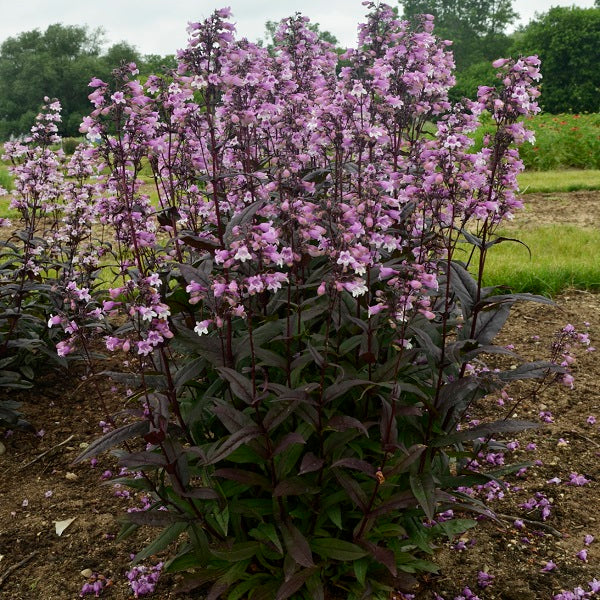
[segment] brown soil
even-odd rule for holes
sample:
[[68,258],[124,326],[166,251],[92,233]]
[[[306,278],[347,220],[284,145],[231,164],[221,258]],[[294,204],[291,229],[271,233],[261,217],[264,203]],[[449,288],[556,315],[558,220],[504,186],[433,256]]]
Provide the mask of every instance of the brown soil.
[[524,196],[525,209],[515,217],[515,222],[521,227],[531,227],[561,224],[570,224],[588,228],[600,228],[600,191],[578,191],[566,193],[537,193]]
[[[528,469],[524,477],[507,476],[511,486],[502,499],[490,502],[494,511],[511,517],[482,521],[462,537],[467,549],[456,551],[450,543],[441,545],[433,558],[441,565],[440,575],[424,577],[413,592],[417,600],[434,598],[434,591],[451,600],[467,585],[483,600],[546,600],[563,589],[570,590],[600,576],[600,387],[600,364],[597,353],[584,353],[575,365],[575,390],[555,386],[535,399],[525,399],[516,411],[519,417],[537,420],[540,410],[551,411],[555,422],[508,439],[519,439],[520,449],[507,454],[507,462],[541,461],[540,465]],[[18,394],[28,421],[46,432],[40,437],[21,431],[0,439],[6,448],[0,456],[0,598],[8,600],[75,600],[86,579],[80,572],[87,569],[114,580],[101,596],[110,600],[124,600],[133,597],[124,575],[131,553],[141,550],[153,532],[145,530],[120,542],[113,540],[121,525],[116,520],[127,508],[141,504],[137,498],[118,498],[112,485],[102,485],[101,474],[107,469],[116,470],[112,458],[101,456],[96,467],[70,464],[87,442],[100,435],[99,421],[103,414],[91,383],[53,373],[34,391]],[[515,344],[517,352],[528,358],[544,358],[556,331],[569,322],[581,329],[587,320],[592,341],[600,347],[600,296],[574,291],[558,297],[556,307],[524,303],[515,308],[502,340]],[[578,192],[569,194],[531,195],[526,198],[530,209],[518,219],[600,226],[600,192]],[[519,507],[536,492],[543,492],[551,501],[551,514],[543,524],[554,529],[559,536],[532,522],[520,531],[513,526],[514,517],[540,521],[539,514]],[[472,411],[472,418],[503,417],[507,407],[499,407],[493,398]],[[164,577],[151,598],[173,599],[173,578]],[[101,381],[101,388],[111,410],[122,409],[108,382]],[[494,576],[493,584],[482,590],[477,587],[477,571],[487,571]],[[588,548],[587,564],[575,556],[584,546],[584,534],[594,535],[596,539]],[[590,482],[582,486],[564,485],[572,472],[584,475]],[[60,537],[56,534],[54,521],[76,518]],[[517,384],[510,394],[514,398],[526,393],[524,384]],[[558,567],[548,574],[541,569],[551,559]],[[545,210],[550,198],[561,205],[559,210]],[[596,425],[586,423],[590,414],[599,420]],[[532,441],[538,446],[535,452],[525,450]],[[563,481],[559,484],[546,483],[555,476]]]

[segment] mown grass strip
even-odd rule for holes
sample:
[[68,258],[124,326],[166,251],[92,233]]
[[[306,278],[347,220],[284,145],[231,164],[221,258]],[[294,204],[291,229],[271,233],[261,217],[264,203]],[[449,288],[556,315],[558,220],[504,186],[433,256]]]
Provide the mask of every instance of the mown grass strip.
[[531,259],[525,246],[512,242],[505,242],[497,245],[490,249],[484,275],[484,284],[491,286],[504,286],[515,292],[528,292],[553,296],[569,288],[574,288],[592,291],[600,291],[600,231],[565,224],[544,226],[531,229],[500,232],[500,235],[519,239],[531,249]]
[[542,193],[567,192],[585,190],[600,190],[600,170],[574,169],[572,170],[544,171],[527,171],[518,176],[518,180],[521,192],[522,194],[533,193]]

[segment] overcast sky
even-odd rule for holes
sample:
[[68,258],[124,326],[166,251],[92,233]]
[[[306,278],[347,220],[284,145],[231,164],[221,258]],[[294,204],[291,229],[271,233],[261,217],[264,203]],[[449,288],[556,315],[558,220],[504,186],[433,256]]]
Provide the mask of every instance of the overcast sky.
[[[49,24],[58,23],[69,25],[86,25],[91,28],[102,27],[106,33],[106,42],[110,44],[124,40],[134,45],[142,54],[153,53],[164,55],[184,47],[186,42],[186,26],[189,21],[198,21],[210,15],[215,8],[231,6],[239,35],[254,41],[264,36],[264,23],[268,20],[277,20],[301,12],[334,34],[343,46],[353,46],[356,38],[356,24],[361,21],[365,10],[360,0],[124,0],[24,0],[20,2],[13,0],[0,0],[0,42],[21,32],[38,28],[44,30]],[[535,12],[543,12],[556,5],[590,7],[594,5],[594,0],[514,0],[512,4],[524,23],[528,22]],[[391,5],[395,0],[388,0]]]

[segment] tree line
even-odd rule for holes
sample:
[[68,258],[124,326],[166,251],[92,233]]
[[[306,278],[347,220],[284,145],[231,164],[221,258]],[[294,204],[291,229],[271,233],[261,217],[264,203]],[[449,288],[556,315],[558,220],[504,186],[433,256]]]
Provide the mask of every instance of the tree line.
[[113,70],[123,63],[135,62],[144,76],[176,65],[174,56],[141,55],[135,47],[126,42],[119,42],[103,50],[103,33],[101,29],[90,30],[86,27],[57,24],[52,24],[43,32],[37,29],[21,33],[14,37],[7,38],[0,46],[0,139],[6,139],[29,131],[45,96],[59,99],[63,108],[62,119],[59,133],[63,136],[79,136],[79,127],[83,118],[91,109],[88,84],[93,76],[108,80]]
[[[509,34],[506,30],[519,19],[510,0],[399,0],[398,14],[410,21],[425,13],[434,15],[437,35],[453,41],[457,83],[451,93],[454,100],[476,95],[478,85],[494,83],[494,71],[490,62],[499,57],[537,54],[541,58],[543,78],[540,103],[545,112],[600,112],[600,0],[596,0],[595,8],[554,7],[536,16],[526,25]],[[7,38],[0,46],[0,139],[21,135],[30,128],[44,96],[56,97],[62,102],[63,110],[62,136],[77,136],[80,122],[90,109],[87,84],[92,77],[110,79],[112,70],[123,63],[136,62],[142,77],[175,66],[174,56],[140,55],[136,48],[126,42],[117,43],[103,51],[103,34],[100,29],[90,30],[86,27],[53,24],[43,32],[37,29]],[[318,23],[311,26],[324,40],[337,45],[337,39],[329,32],[320,30]],[[270,44],[275,30],[275,22],[266,22],[266,44]]]

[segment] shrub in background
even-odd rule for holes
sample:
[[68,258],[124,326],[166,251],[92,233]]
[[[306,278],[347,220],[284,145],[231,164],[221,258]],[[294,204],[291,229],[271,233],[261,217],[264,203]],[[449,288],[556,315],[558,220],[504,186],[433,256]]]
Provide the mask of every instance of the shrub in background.
[[[336,74],[337,55],[298,16],[281,22],[273,53],[235,37],[227,8],[189,27],[190,43],[179,54],[177,71],[139,83],[133,63],[116,71],[116,88],[94,78],[90,98],[95,108],[81,128],[96,144],[81,155],[98,162],[94,216],[113,233],[114,281],[100,307],[79,277],[80,258],[64,290],[61,310],[50,322],[63,332],[59,353],[72,354],[102,327],[111,327],[104,340],[109,351],[125,352],[124,372],[108,374],[130,388],[128,418],[87,448],[79,462],[126,441],[128,450],[118,452],[121,465],[142,475],[119,480],[153,498],[146,510],[129,514],[126,532],[145,524],[162,530],[156,539],[136,556],[138,562],[178,542],[164,571],[186,573],[185,588],[205,587],[208,599],[325,598],[334,590],[348,598],[385,598],[412,573],[437,569],[428,559],[436,535],[453,535],[475,524],[469,519],[446,520],[431,527],[437,514],[448,509],[489,513],[485,506],[457,489],[497,475],[472,473],[472,454],[489,436],[534,425],[508,419],[471,427],[462,422],[471,404],[517,378],[563,379],[558,360],[524,364],[507,372],[487,367],[484,356],[506,350],[492,345],[513,304],[532,295],[500,295],[481,284],[487,250],[502,240],[493,233],[518,207],[516,176],[523,166],[513,145],[531,138],[518,119],[536,112],[538,59],[500,60],[501,88],[481,87],[477,101],[453,106],[446,95],[453,82],[451,53],[434,37],[428,16],[413,30],[395,18],[390,6],[370,3],[367,21],[359,27],[359,47],[341,56],[345,66]],[[471,137],[483,109],[493,115],[494,129],[479,151],[471,151]],[[149,160],[160,206],[153,206],[138,176]],[[456,245],[466,240],[473,250],[463,263],[455,258]],[[479,279],[474,280],[465,267],[477,260]]]
[[[89,260],[90,249],[97,251],[99,245],[91,243],[91,231],[93,186],[86,181],[93,172],[78,150],[68,162],[61,150],[53,150],[60,142],[56,125],[60,120],[60,103],[46,98],[46,103],[37,118],[30,137],[21,142],[5,143],[3,159],[13,165],[9,168],[14,184],[10,195],[10,208],[18,213],[14,223],[9,219],[2,219],[3,234],[0,248],[0,388],[14,389],[31,387],[36,376],[48,361],[55,367],[67,365],[60,341],[57,354],[55,346],[59,338],[49,328],[57,318],[55,314],[64,309],[65,294],[70,294],[75,285],[92,286],[98,264]],[[90,298],[87,287],[85,296]]]

